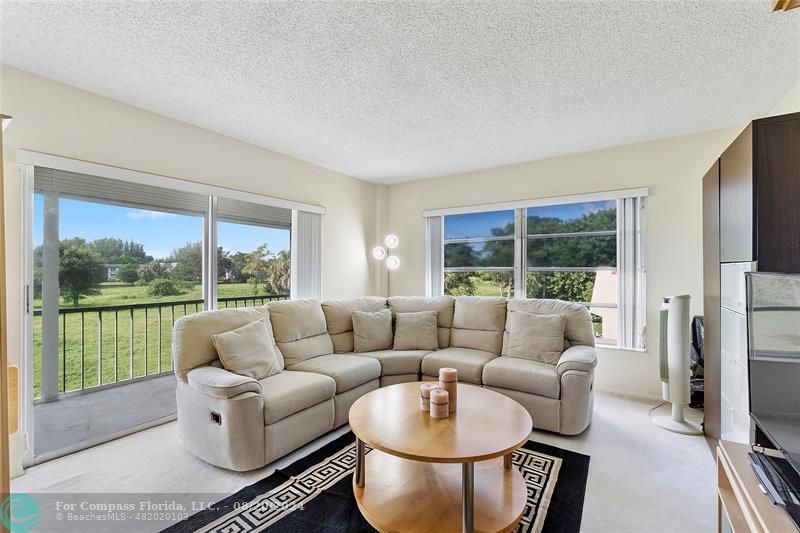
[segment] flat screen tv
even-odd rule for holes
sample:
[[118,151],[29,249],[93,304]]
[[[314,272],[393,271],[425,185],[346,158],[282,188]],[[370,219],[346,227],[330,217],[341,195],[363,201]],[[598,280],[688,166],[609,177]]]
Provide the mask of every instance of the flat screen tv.
[[746,277],[748,332],[748,352],[750,415],[758,427],[777,448],[783,452],[796,471],[800,474],[800,274],[749,273]]

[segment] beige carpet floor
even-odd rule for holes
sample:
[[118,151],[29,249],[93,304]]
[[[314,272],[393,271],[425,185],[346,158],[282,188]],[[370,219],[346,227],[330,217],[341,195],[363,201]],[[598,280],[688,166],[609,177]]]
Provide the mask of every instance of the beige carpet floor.
[[[678,435],[660,429],[649,421],[649,412],[659,402],[637,400],[606,394],[597,394],[593,424],[585,433],[574,438],[541,432],[531,434],[534,440],[590,455],[591,460],[582,527],[587,532],[687,533],[715,531],[715,468],[713,458],[704,438]],[[42,492],[184,492],[233,493],[342,434],[348,428],[342,428],[265,468],[245,473],[235,473],[211,466],[192,456],[180,446],[176,423],[172,422],[105,444],[29,468],[23,476],[12,481],[12,491],[33,493]],[[668,405],[657,409],[658,414],[668,414]],[[691,413],[696,421],[698,413]]]

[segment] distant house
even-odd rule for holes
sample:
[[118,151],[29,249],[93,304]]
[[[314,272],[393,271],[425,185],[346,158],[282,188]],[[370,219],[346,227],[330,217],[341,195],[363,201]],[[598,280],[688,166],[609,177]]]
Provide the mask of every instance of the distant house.
[[[118,273],[120,268],[123,264],[117,263],[115,264],[105,264],[104,266],[106,274],[105,281],[118,281]],[[172,270],[177,266],[177,262],[159,261],[159,262],[164,268],[168,272]]]
[[105,264],[104,266],[106,270],[106,277],[105,281],[117,281],[118,272],[122,264]]
[[[589,308],[591,313],[600,317],[602,326],[601,325],[602,339],[609,341],[616,341],[617,337],[618,308],[613,308],[592,306],[591,303],[602,304],[609,304],[617,302],[617,271],[598,271],[596,274],[593,289],[592,299]],[[595,335],[599,335],[598,331]]]

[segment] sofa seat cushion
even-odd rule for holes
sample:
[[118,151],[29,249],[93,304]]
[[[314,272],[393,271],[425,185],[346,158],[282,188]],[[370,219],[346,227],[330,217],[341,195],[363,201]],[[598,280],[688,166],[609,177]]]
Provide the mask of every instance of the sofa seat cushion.
[[383,350],[381,351],[364,352],[356,355],[361,356],[370,357],[380,361],[382,369],[381,376],[412,374],[419,374],[422,357],[431,352],[428,350]]
[[338,354],[331,354],[308,359],[286,368],[289,370],[305,372],[312,372],[333,378],[336,383],[336,394],[342,393],[379,378],[381,374],[381,363],[375,359],[358,355]]
[[332,399],[335,395],[336,384],[332,378],[323,375],[306,372],[284,371],[278,374],[260,380],[264,402],[264,421],[265,425],[273,424],[280,420],[323,402]]
[[492,353],[484,351],[464,348],[450,348],[428,353],[423,359],[421,367],[423,374],[433,377],[438,377],[440,368],[446,367],[457,368],[459,381],[481,385],[483,366],[497,357]]
[[560,377],[556,371],[556,366],[531,360],[506,356],[502,356],[491,361],[483,369],[483,383],[488,386],[514,390],[555,399],[560,399]]

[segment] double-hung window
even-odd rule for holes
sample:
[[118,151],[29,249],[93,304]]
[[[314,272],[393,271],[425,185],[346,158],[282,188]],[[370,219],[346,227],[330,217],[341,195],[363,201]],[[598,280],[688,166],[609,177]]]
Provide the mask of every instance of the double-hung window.
[[507,210],[447,216],[444,220],[444,290],[446,294],[461,295],[487,294],[511,297],[514,292],[515,230],[515,210]]
[[449,209],[426,212],[428,232],[429,258],[440,254],[441,260],[428,261],[430,294],[471,295],[498,295],[513,298],[549,298],[575,302],[586,306],[591,313],[595,337],[598,343],[630,348],[644,348],[644,286],[643,215],[645,190],[638,190],[526,202],[489,206],[482,208]]

